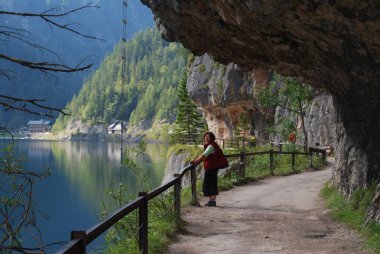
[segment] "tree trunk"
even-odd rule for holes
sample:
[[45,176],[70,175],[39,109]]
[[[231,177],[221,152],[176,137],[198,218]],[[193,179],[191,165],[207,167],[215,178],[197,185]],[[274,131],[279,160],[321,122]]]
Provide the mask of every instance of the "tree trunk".
[[302,107],[302,103],[300,99],[298,99],[299,106],[299,110],[301,119],[301,125],[304,136],[304,151],[307,152],[308,148],[308,137],[307,132],[305,127],[304,116],[305,115]]

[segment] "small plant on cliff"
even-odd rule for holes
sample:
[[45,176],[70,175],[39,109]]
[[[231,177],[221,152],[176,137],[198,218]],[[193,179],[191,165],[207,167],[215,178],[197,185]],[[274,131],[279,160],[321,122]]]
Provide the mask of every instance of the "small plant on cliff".
[[[286,110],[297,114],[301,122],[301,127],[304,138],[304,149],[307,150],[308,144],[308,140],[307,133],[304,120],[305,114],[305,109],[308,104],[311,100],[313,96],[311,88],[306,84],[299,81],[293,77],[283,77],[276,73],[273,73],[273,78],[269,85],[265,88],[259,92],[258,99],[259,103],[263,106],[268,107],[280,107]],[[279,125],[286,124],[289,128],[289,119],[285,119],[286,117],[279,121]],[[282,136],[282,139],[287,139],[287,136]],[[279,129],[284,129],[285,127]]]
[[204,64],[201,64],[199,67],[199,71],[202,73],[206,71],[206,68]]
[[179,103],[177,109],[177,117],[175,123],[175,127],[173,137],[175,141],[180,142],[186,143],[192,141],[195,143],[202,131],[204,131],[207,127],[205,122],[198,110],[196,106],[191,100],[188,94],[186,87],[187,78],[187,74],[188,73],[184,72],[178,90]]

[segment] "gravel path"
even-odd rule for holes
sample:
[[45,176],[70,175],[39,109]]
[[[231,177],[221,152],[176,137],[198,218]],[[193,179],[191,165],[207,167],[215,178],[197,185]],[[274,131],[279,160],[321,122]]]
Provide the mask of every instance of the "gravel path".
[[[321,170],[283,177],[272,177],[243,186],[234,188],[229,191],[221,192],[217,200],[217,207],[190,207],[182,210],[182,216],[187,223],[185,231],[178,235],[169,247],[168,252],[172,254],[181,253],[223,254],[232,253],[236,254],[267,253],[287,253],[291,254],[320,253],[368,253],[362,249],[359,237],[346,227],[333,221],[327,216],[327,212],[318,194],[324,183],[328,181],[331,175],[331,166]],[[207,200],[203,200],[202,204]]]

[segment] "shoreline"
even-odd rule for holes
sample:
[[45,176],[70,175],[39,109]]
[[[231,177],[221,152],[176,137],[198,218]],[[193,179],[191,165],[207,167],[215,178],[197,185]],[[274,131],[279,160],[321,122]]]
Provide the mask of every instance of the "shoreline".
[[[48,141],[86,141],[107,142],[120,142],[120,134],[93,134],[83,133],[67,137],[59,137],[59,135],[54,135],[51,133],[40,133],[36,134],[23,135],[19,134],[12,137],[9,135],[0,135],[0,140],[15,140]],[[144,139],[147,143],[164,143],[166,142],[154,139],[145,139],[147,137],[142,136],[131,138],[124,136],[122,141],[129,143],[137,143]]]

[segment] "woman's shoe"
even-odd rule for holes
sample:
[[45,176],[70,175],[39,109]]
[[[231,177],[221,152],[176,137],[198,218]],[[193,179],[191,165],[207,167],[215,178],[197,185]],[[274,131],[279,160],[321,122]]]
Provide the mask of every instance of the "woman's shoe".
[[210,201],[212,200],[208,201],[205,205],[206,206],[214,206],[212,207],[216,206],[216,201]]

